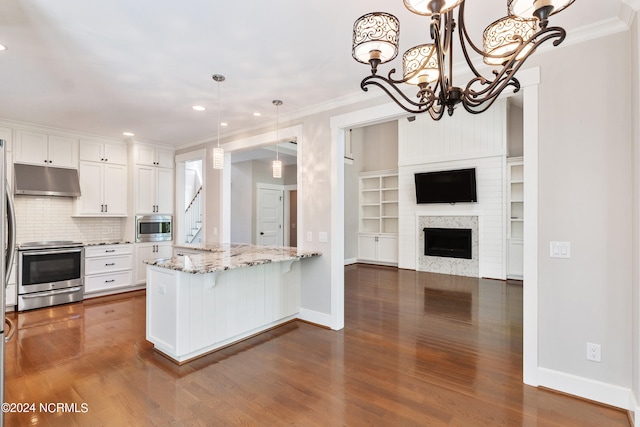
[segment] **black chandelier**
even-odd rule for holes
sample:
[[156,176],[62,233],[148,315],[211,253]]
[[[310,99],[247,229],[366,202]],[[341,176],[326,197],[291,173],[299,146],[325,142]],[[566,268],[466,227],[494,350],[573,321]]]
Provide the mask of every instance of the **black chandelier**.
[[[446,109],[450,117],[459,103],[470,113],[477,114],[486,111],[509,85],[516,93],[520,88],[520,83],[514,76],[529,56],[544,42],[552,39],[554,46],[560,45],[566,35],[565,29],[558,27],[547,27],[549,16],[556,14],[572,4],[576,0],[507,0],[508,15],[489,25],[483,33],[483,49],[478,48],[469,38],[464,21],[465,0],[404,0],[405,6],[413,13],[431,17],[430,32],[433,43],[417,45],[403,54],[403,78],[394,80],[395,67],[385,77],[377,74],[378,66],[394,59],[398,55],[399,21],[395,16],[384,12],[369,13],[359,18],[354,25],[353,33],[352,56],[356,61],[371,65],[371,74],[363,79],[360,86],[366,92],[370,84],[380,87],[403,109],[411,113],[428,112],[435,121],[441,119]],[[464,88],[453,85],[453,41],[456,28],[461,48],[467,64],[474,76]],[[471,50],[482,56],[484,63],[494,68],[490,77],[483,76],[472,63],[469,54]],[[397,86],[402,83],[416,85],[418,89],[415,99],[409,97]],[[453,13],[457,7],[458,13],[457,24]],[[537,23],[541,29],[536,31]]]

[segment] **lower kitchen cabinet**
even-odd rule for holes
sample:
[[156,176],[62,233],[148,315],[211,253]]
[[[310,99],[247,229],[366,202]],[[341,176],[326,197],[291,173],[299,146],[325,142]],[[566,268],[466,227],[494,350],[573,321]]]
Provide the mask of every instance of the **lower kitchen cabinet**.
[[88,297],[105,295],[111,293],[121,292],[133,286],[133,260],[132,245],[128,244],[115,244],[113,245],[106,245],[90,246],[85,248],[85,295]]
[[135,244],[136,261],[135,276],[135,284],[146,284],[146,265],[142,262],[148,259],[171,258],[173,254],[172,241],[167,242],[160,242],[138,243]]

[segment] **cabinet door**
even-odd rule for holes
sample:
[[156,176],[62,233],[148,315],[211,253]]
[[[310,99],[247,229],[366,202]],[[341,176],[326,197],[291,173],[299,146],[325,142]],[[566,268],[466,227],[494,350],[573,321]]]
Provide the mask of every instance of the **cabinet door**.
[[523,240],[519,239],[509,239],[507,249],[507,277],[512,278],[521,279],[523,276]]
[[378,261],[382,262],[391,263],[398,263],[398,240],[397,236],[391,235],[379,235],[378,238]]
[[366,234],[358,234],[358,259],[360,260],[377,261],[377,248],[376,235]]
[[19,163],[28,163],[40,165],[48,165],[48,138],[47,134],[37,132],[18,130],[16,134],[15,161]]
[[108,144],[104,144],[104,155],[105,161],[111,164],[127,165],[127,155],[126,146],[122,145]]
[[136,164],[152,166],[155,165],[156,157],[155,152],[155,148],[151,147],[136,145],[134,150],[135,154],[135,162]]
[[156,204],[158,207],[157,212],[164,214],[173,214],[173,196],[174,178],[173,169],[157,168],[156,171],[156,189],[157,195]]
[[12,138],[13,133],[12,129],[3,127],[0,127],[0,139],[4,140],[5,142],[5,151],[13,151],[13,136]]
[[160,149],[156,149],[156,164],[161,167],[166,168],[174,168],[174,152],[170,150]]
[[136,214],[150,214],[155,213],[154,207],[156,204],[156,176],[154,167],[140,166],[135,167],[136,173],[136,181],[135,206]]
[[142,263],[145,260],[164,258],[170,258],[172,255],[172,242],[164,242],[162,243],[144,243],[136,244],[136,269],[136,284],[141,284],[146,282],[146,270],[147,264]]
[[135,284],[141,284],[146,282],[146,269],[147,265],[143,263],[144,260],[151,259],[155,259],[156,257],[155,249],[156,245],[151,243],[146,243],[142,244],[136,244],[135,273]]
[[81,191],[81,197],[76,198],[77,209],[77,213],[81,215],[100,215],[104,212],[103,203],[103,185],[104,179],[103,175],[104,171],[103,164],[91,162],[80,162],[79,169],[79,175]]
[[48,153],[49,165],[52,166],[72,168],[78,168],[78,145],[77,140],[59,136],[49,135]]
[[88,141],[79,141],[79,161],[88,161],[99,162],[103,161],[104,157],[103,149],[104,145],[103,143],[94,142]]
[[118,215],[127,216],[127,173],[126,166],[111,163],[102,165],[104,168],[104,203],[106,207],[106,213],[109,215]]

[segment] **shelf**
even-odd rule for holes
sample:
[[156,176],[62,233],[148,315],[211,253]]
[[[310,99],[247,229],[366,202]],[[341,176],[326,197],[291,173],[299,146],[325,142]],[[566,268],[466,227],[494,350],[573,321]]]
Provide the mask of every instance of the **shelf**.
[[398,194],[399,190],[398,175],[393,171],[381,171],[378,173],[374,172],[360,177],[360,220],[359,232],[397,234],[398,230]]

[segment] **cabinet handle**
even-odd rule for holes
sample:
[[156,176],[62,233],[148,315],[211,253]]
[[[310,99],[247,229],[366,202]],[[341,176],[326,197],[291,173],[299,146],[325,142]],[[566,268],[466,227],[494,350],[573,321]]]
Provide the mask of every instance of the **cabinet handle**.
[[105,212],[108,212],[108,206],[109,205],[105,204]]
[[114,263],[105,263],[105,266],[113,266],[116,264]]
[[104,212],[104,206],[105,205],[101,204],[101,212]]
[[113,279],[109,280],[105,280],[105,283],[111,283],[116,281]]
[[108,158],[105,158],[104,161],[107,162],[108,162]]
[[105,159],[103,158],[101,158],[101,161],[105,161]]
[[115,252],[115,249],[111,249],[109,250],[105,250],[105,252],[110,253],[111,252]]

